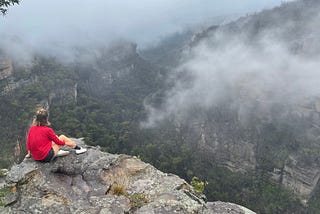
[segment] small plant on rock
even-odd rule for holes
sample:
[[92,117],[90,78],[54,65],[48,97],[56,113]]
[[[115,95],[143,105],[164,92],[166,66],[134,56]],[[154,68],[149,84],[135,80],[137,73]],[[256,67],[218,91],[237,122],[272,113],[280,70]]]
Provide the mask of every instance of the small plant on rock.
[[197,194],[201,195],[202,194],[203,194],[205,186],[208,184],[206,181],[202,181],[197,177],[193,177],[190,184],[191,184],[191,185]]
[[119,196],[123,195],[127,195],[127,193],[125,189],[125,186],[124,185],[114,184],[113,184],[110,189],[109,192],[110,194]]
[[143,206],[148,203],[148,199],[146,197],[143,193],[133,193],[135,194],[131,195],[130,200],[131,205],[131,209],[137,209]]

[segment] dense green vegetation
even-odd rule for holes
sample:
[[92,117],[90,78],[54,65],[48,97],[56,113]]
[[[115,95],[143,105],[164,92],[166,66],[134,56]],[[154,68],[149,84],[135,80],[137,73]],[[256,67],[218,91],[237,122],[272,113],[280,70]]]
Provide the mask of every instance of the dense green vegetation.
[[234,173],[225,168],[217,167],[209,170],[205,176],[209,184],[206,187],[205,194],[213,200],[231,201],[235,203],[240,204],[251,209],[259,212],[260,213],[305,213],[304,208],[299,199],[294,196],[293,192],[286,189],[271,181],[269,176],[265,174],[255,173],[254,174],[250,173],[246,174],[240,173]]
[[41,90],[39,90],[35,87],[27,87],[22,90],[18,90],[17,93],[14,93],[3,96],[1,96],[0,111],[3,113],[0,115],[1,119],[0,133],[1,145],[1,149],[0,168],[8,167],[9,164],[15,161],[19,161],[21,154],[15,153],[15,146],[19,145],[23,149],[24,145],[26,133],[28,127],[31,122],[31,119],[33,115],[34,108],[40,101],[37,97],[41,95]]
[[[104,151],[115,153],[124,153],[139,156],[144,161],[148,162],[163,171],[176,174],[191,182],[195,176],[208,184],[204,186],[204,191],[209,201],[220,200],[238,203],[260,213],[300,213],[307,212],[293,193],[272,182],[268,173],[275,167],[281,168],[290,151],[294,152],[299,148],[299,144],[296,140],[302,130],[305,123],[301,123],[301,127],[292,126],[296,121],[281,122],[276,120],[272,123],[267,123],[260,125],[259,129],[261,136],[257,152],[259,165],[256,172],[248,173],[237,173],[221,167],[211,160],[203,158],[203,152],[198,144],[199,138],[191,127],[183,123],[178,126],[173,120],[164,121],[156,127],[145,129],[141,129],[139,125],[146,115],[143,104],[145,98],[157,92],[158,96],[154,98],[155,102],[161,102],[164,86],[163,79],[158,77],[166,73],[160,70],[152,70],[149,65],[143,65],[141,60],[130,75],[114,80],[111,85],[99,94],[93,93],[94,82],[90,83],[90,75],[84,79],[81,65],[63,65],[52,59],[38,58],[33,62],[30,72],[24,73],[16,72],[12,78],[0,81],[2,89],[8,85],[10,81],[21,82],[22,86],[1,96],[0,110],[1,122],[0,130],[2,150],[1,149],[0,168],[5,167],[22,158],[26,131],[30,124],[36,105],[50,105],[50,120],[57,134],[64,134],[77,138],[84,137],[86,143],[90,145],[100,145]],[[216,114],[211,112],[205,117],[214,117],[210,120],[225,121],[225,115],[220,112]],[[21,144],[22,151],[20,157],[14,157],[14,148],[17,141]],[[315,196],[310,204],[311,211],[318,211],[318,200]],[[78,83],[77,96],[75,98],[73,91],[75,83]],[[213,118],[217,115],[222,115],[224,118]]]
[[[85,97],[79,97],[78,103],[71,103],[63,108],[57,106],[53,108],[52,113],[54,125],[60,128],[72,136],[79,137],[85,137],[85,141],[89,144],[102,146],[104,150],[114,153],[125,153],[134,155],[138,155],[145,161],[151,163],[161,170],[177,174],[191,182],[195,175],[208,184],[200,187],[205,187],[205,193],[209,201],[221,200],[228,201],[240,204],[261,213],[288,213],[292,212],[301,213],[305,212],[305,208],[301,204],[299,199],[295,197],[293,193],[285,189],[276,183],[272,182],[268,173],[269,169],[282,163],[284,157],[279,154],[280,150],[274,153],[272,159],[266,156],[275,148],[282,147],[282,151],[289,151],[290,148],[285,149],[285,144],[292,136],[291,132],[287,132],[287,136],[280,135],[280,131],[286,133],[283,129],[276,131],[268,125],[265,132],[275,133],[264,141],[271,141],[276,140],[281,143],[261,148],[261,170],[254,173],[242,174],[244,173],[235,173],[211,163],[199,160],[198,156],[203,155],[197,150],[196,145],[188,145],[184,142],[183,137],[176,131],[176,127],[168,121],[161,127],[150,129],[139,129],[136,117],[129,121],[130,117],[121,117],[122,111],[120,106],[116,109],[110,108],[110,104],[98,104],[103,101],[89,99]],[[103,108],[98,108],[98,106],[103,106]]]

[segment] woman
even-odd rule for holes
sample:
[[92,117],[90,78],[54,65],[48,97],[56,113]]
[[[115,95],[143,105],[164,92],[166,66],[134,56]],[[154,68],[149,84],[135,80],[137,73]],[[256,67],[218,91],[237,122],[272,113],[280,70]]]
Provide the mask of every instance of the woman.
[[76,143],[67,137],[63,135],[57,137],[52,128],[49,128],[50,123],[48,120],[48,111],[42,108],[41,108],[36,111],[36,114],[31,127],[28,132],[27,141],[27,145],[28,154],[25,156],[28,158],[32,157],[34,160],[44,162],[49,162],[58,156],[63,156],[69,154],[69,151],[60,150],[60,146],[64,146],[65,145],[75,149],[76,154],[81,154],[87,151],[87,150],[76,145]]

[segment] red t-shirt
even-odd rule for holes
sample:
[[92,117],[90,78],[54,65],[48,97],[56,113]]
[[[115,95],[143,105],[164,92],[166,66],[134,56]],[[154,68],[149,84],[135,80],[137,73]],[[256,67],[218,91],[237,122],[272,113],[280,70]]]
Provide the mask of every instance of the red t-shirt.
[[29,130],[27,140],[27,150],[29,150],[30,151],[33,158],[33,159],[38,160],[43,160],[48,154],[52,147],[52,141],[61,146],[65,145],[65,142],[61,141],[56,135],[52,129],[46,126],[32,126]]

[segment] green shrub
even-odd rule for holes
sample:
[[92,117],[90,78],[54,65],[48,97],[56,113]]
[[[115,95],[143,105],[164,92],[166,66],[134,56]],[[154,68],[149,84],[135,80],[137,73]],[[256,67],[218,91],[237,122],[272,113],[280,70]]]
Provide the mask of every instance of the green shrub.
[[206,181],[199,181],[201,180],[197,177],[193,177],[191,181],[191,185],[197,194],[203,194],[205,186],[208,184]]

